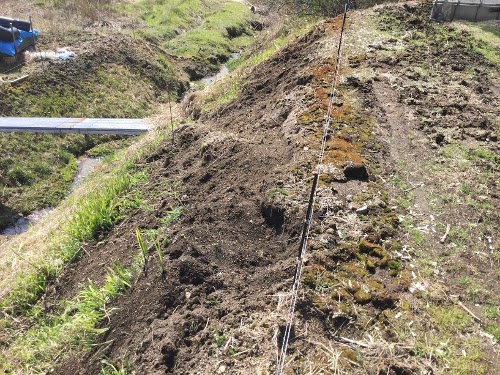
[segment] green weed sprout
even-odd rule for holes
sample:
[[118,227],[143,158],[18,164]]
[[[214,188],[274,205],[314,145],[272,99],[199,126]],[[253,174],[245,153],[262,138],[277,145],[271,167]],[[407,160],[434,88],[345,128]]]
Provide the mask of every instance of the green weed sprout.
[[143,262],[143,268],[145,273],[147,273],[147,262],[148,248],[146,243],[142,237],[141,233],[139,229],[136,229],[136,236],[141,253]]

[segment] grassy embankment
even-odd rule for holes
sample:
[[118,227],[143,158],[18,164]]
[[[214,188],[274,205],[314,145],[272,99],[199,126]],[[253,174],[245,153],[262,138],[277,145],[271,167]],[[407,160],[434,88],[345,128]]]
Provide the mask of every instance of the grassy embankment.
[[[417,165],[408,157],[397,161],[394,173],[388,176],[392,198],[390,203],[399,211],[400,241],[409,251],[411,272],[420,283],[414,282],[420,289],[412,292],[419,297],[411,299],[411,309],[400,308],[400,318],[391,320],[388,326],[399,342],[407,342],[412,348],[410,353],[416,360],[427,360],[444,373],[463,374],[487,374],[494,370],[498,358],[494,348],[499,339],[499,301],[495,288],[498,272],[499,253],[494,241],[499,214],[494,210],[499,185],[498,174],[500,160],[494,149],[498,131],[498,112],[495,113],[494,101],[478,101],[474,95],[489,90],[490,84],[498,78],[499,30],[487,24],[473,24],[458,22],[448,24],[435,24],[418,14],[405,15],[389,9],[366,23],[367,28],[357,33],[357,45],[366,37],[374,46],[381,41],[393,41],[389,47],[380,49],[379,55],[385,55],[385,62],[403,56],[384,76],[390,83],[400,71],[409,78],[397,83],[407,90],[417,87],[427,93],[413,101],[402,94],[397,105],[405,105],[408,111],[415,109],[416,118],[422,124],[417,131],[410,131],[409,142],[426,144],[435,133],[447,134],[445,142],[436,147],[436,151],[419,156]],[[456,92],[470,97],[459,121],[443,121],[435,113],[446,116],[458,112],[446,112],[445,106],[457,98]],[[467,119],[466,113],[481,112],[491,137],[480,138],[475,131],[461,138],[456,136],[464,128],[476,128],[478,124]],[[415,178],[415,165],[424,171],[420,178]],[[359,76],[373,78],[371,71],[358,72]],[[466,64],[463,70],[457,64],[456,55]],[[421,79],[412,78],[411,68]],[[418,311],[421,316],[417,320],[412,314]],[[373,43],[374,36],[381,40]]]
[[[500,260],[499,250],[490,239],[496,235],[499,216],[495,204],[499,186],[498,173],[500,166],[500,156],[494,151],[495,143],[466,140],[448,140],[428,162],[426,168],[433,183],[423,191],[429,206],[429,214],[436,217],[435,227],[438,232],[445,233],[448,225],[449,234],[442,251],[434,250],[429,254],[428,249],[436,246],[429,233],[418,229],[420,220],[409,213],[403,223],[408,232],[415,248],[420,275],[438,284],[422,295],[426,305],[425,309],[435,328],[424,337],[420,336],[415,344],[415,352],[419,355],[436,356],[455,374],[488,374],[494,367],[495,356],[489,346],[500,340],[500,302],[494,286],[491,282],[499,277],[496,266]],[[459,52],[464,59],[470,55],[476,60],[476,66],[464,69],[459,77],[459,82],[476,81],[475,72],[479,72],[493,82],[498,78],[498,69],[500,65],[500,29],[486,22],[474,24],[462,22],[455,22],[445,26],[430,23],[424,31],[415,33],[410,41],[412,49],[425,49],[430,39],[446,48],[440,48],[443,58]],[[432,60],[419,62],[418,68],[428,75],[430,82],[438,86],[444,93],[450,77],[436,71]],[[491,138],[499,137],[500,128],[492,99],[491,107],[485,106],[484,115],[491,124]],[[416,206],[416,197],[408,191],[409,187],[403,183],[399,187],[402,199],[399,203],[402,209],[407,210]],[[396,32],[401,32],[407,24],[391,17],[390,13],[384,15],[383,21],[387,26],[386,30],[394,37]],[[445,286],[439,284],[440,268],[454,275],[448,278]],[[435,296],[439,293],[457,295],[441,299]],[[481,87],[476,89],[479,93],[488,86],[482,80]],[[463,308],[464,304],[473,310],[472,314]],[[471,100],[470,106],[481,105]],[[464,126],[477,127],[476,123],[468,124]],[[483,268],[481,274],[476,271],[477,267]]]
[[220,63],[228,60],[233,52],[237,52],[251,45],[254,39],[251,24],[256,19],[245,4],[231,0],[217,1],[185,0],[161,0],[152,5],[148,0],[123,4],[120,9],[128,14],[138,14],[147,26],[137,29],[136,34],[149,41],[160,46],[169,53],[182,59],[185,63],[184,67],[192,79],[199,79],[208,74],[217,71]]

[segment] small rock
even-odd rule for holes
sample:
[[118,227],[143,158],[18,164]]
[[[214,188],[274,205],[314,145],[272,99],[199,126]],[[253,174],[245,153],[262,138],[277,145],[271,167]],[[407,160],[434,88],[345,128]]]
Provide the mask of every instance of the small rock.
[[223,374],[226,370],[226,365],[223,364],[218,368],[217,373],[219,374]]
[[361,207],[357,209],[356,208],[356,212],[357,214],[361,214],[363,215],[368,213],[368,207],[369,206],[365,205]]

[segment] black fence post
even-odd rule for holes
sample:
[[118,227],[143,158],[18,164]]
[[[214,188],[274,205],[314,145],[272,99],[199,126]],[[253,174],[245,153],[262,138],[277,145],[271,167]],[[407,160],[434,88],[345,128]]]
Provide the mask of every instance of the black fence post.
[[29,18],[30,26],[30,30],[32,34],[32,40],[34,49],[36,50],[36,38],[34,32],[32,20],[32,16],[30,14]]

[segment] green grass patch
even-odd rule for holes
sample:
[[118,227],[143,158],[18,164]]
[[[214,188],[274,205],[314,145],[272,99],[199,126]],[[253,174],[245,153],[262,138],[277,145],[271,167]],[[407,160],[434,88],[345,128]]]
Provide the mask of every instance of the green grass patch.
[[106,142],[116,137],[105,136],[31,134],[9,133],[3,135],[0,139],[0,185],[4,207],[0,207],[0,228],[10,224],[15,213],[26,215],[34,211],[48,207],[55,207],[67,194],[77,171],[77,164],[76,159],[83,154],[85,150],[93,147],[100,142]]
[[97,327],[98,323],[116,311],[108,306],[112,300],[125,293],[131,286],[132,278],[140,272],[143,262],[142,258],[138,257],[133,265],[127,269],[116,263],[109,271],[103,286],[99,288],[91,282],[74,299],[62,301],[59,306],[60,311],[41,320],[21,335],[17,336],[14,342],[10,345],[9,350],[0,357],[0,367],[5,371],[11,371],[16,368],[33,373],[44,373],[53,369],[55,364],[55,358],[63,358],[72,350],[92,347],[94,338],[98,335],[106,331],[106,329]]
[[127,212],[139,206],[140,198],[133,194],[125,194],[147,179],[147,174],[143,172],[134,172],[118,169],[101,190],[91,193],[79,201],[77,210],[71,220],[64,227],[57,245],[49,255],[33,269],[18,275],[14,284],[15,286],[5,299],[0,302],[1,308],[9,310],[15,315],[26,313],[39,298],[51,281],[55,279],[65,263],[78,259],[81,254],[81,244],[93,238],[100,232],[108,231]]
[[490,324],[486,326],[485,330],[492,335],[493,335],[496,341],[496,342],[500,342],[500,325],[498,324]]
[[428,310],[428,312],[439,329],[444,333],[456,334],[460,330],[467,328],[471,323],[472,319],[469,315],[456,305],[452,305],[440,306],[432,305]]
[[[81,61],[75,60],[77,74],[67,71],[67,67],[58,72],[52,67],[35,75],[21,85],[14,87],[8,86],[0,99],[0,114],[6,116],[49,117],[73,117],[142,118],[149,114],[152,104],[156,98],[156,94],[150,80],[141,76],[140,71],[136,71],[134,67],[123,66],[118,64],[106,64],[95,66],[90,66],[85,62],[90,58],[82,56]],[[171,73],[159,63],[156,66],[156,74],[166,80],[171,79]],[[49,82],[58,82],[55,85]]]
[[128,360],[124,360],[122,364],[115,364],[105,359],[101,360],[102,364],[100,375],[122,375],[133,374],[133,367],[132,363]]
[[498,66],[500,65],[500,28],[492,22],[479,22],[477,23],[461,21],[456,21],[457,26],[466,30],[471,33],[478,42],[474,47],[476,51],[485,57],[485,59]]
[[[143,0],[128,4],[120,5],[119,9],[126,13],[138,15],[148,26],[137,30],[137,34],[145,39],[161,45],[165,50],[177,56],[192,59],[205,66],[192,67],[201,70],[207,66],[216,71],[219,63],[230,58],[231,54],[249,45],[252,41],[250,37],[253,33],[250,23],[254,16],[246,5],[242,3],[228,0],[218,1],[184,0],[157,0],[152,5],[150,1]],[[202,74],[197,72],[195,76]]]
[[148,27],[139,29],[138,33],[147,39],[153,41],[159,41],[167,39],[172,39],[182,32],[195,27],[199,26],[203,18],[209,13],[215,11],[215,2],[210,2],[198,0],[158,0],[153,2],[149,1],[137,1],[118,5],[118,9],[128,14],[137,15],[145,22]]
[[94,147],[86,152],[87,155],[94,158],[111,158],[118,151],[125,148],[131,144],[134,138],[123,138],[113,141],[98,144]]

